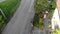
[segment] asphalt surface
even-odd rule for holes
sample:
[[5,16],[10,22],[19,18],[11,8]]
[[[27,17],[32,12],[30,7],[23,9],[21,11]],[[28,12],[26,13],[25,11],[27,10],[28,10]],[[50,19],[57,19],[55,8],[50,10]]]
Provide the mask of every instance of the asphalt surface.
[[[34,13],[33,4],[34,0],[22,0],[20,5],[16,12],[10,21],[7,25],[2,32],[2,34],[27,34],[26,33],[29,34],[27,32],[30,30],[32,26],[29,26],[26,24],[30,23],[30,22],[33,18],[34,17]],[[27,31],[24,30],[27,28]],[[30,29],[28,29],[29,27]],[[27,26],[27,27],[26,28],[26,26]],[[25,33],[24,33],[24,32],[25,32]]]

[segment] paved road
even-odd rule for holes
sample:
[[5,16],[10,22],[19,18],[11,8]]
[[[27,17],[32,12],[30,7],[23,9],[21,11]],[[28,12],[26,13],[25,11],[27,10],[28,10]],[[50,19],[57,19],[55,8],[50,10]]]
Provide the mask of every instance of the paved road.
[[4,1],[6,0],[0,0],[0,3]]
[[[2,32],[2,34],[26,34],[27,33],[28,34],[26,31],[26,33],[22,33],[25,32],[26,26],[28,27],[27,24],[28,23],[31,21],[34,16],[33,8],[33,4],[34,0],[22,0],[21,3],[20,7],[18,9],[10,21]],[[31,25],[29,28],[31,29]],[[27,32],[28,30],[29,30],[28,28]]]

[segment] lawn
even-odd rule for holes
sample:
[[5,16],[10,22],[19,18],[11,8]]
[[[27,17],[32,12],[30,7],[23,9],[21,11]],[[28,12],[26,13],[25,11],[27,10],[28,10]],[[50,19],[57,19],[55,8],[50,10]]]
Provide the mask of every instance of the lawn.
[[0,10],[0,30],[6,25],[13,15],[16,11],[19,5],[21,0],[6,0],[0,3],[0,8],[3,12],[5,15],[7,19],[5,19]]

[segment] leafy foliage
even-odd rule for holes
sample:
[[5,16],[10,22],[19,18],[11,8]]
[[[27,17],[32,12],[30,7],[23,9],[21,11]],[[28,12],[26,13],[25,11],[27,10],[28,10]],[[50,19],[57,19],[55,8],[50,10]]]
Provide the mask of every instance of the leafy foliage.
[[48,0],[35,0],[34,5],[35,11],[35,15],[33,23],[33,25],[40,28],[41,29],[43,29],[44,25],[43,23],[44,19],[43,16],[44,18],[44,13],[47,8],[48,10],[49,4]]
[[0,7],[6,16],[7,18],[6,20],[1,13],[0,11],[0,30],[4,27],[13,15],[16,10],[17,9],[19,5],[21,0],[6,0],[0,3]]
[[53,30],[51,34],[60,34],[60,30],[58,29],[54,30]]
[[56,4],[55,0],[53,0],[50,4],[48,1],[50,0],[35,0],[34,5],[35,13],[34,22],[33,20],[33,25],[37,27],[42,28],[44,27],[44,22],[43,24],[44,20],[44,17],[43,19],[44,15],[44,13],[47,9],[49,12],[49,18],[51,19],[53,15],[54,11],[55,7],[56,9]]
[[34,4],[34,5],[36,12],[34,13],[42,14],[42,12],[44,12],[49,6],[48,0],[36,0]]
[[52,6],[53,7],[49,9],[50,16],[49,17],[51,20],[53,15],[53,14],[56,7],[56,3],[55,0],[53,0],[51,4]]

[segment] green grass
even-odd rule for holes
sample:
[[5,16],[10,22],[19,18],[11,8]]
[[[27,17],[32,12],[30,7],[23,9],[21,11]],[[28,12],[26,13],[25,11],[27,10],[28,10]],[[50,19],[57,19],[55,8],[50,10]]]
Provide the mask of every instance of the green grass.
[[7,18],[6,20],[1,13],[0,11],[0,30],[4,27],[11,18],[16,11],[19,5],[21,0],[5,0],[5,1],[0,3],[0,7],[6,16]]

